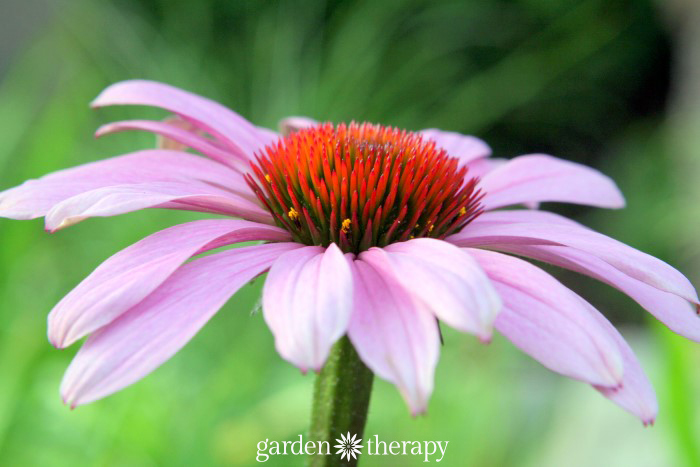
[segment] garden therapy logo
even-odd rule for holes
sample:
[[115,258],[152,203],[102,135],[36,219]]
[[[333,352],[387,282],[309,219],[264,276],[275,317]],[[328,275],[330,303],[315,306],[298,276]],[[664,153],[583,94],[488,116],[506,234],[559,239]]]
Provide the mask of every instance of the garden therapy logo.
[[421,456],[424,462],[441,462],[445,455],[449,441],[388,441],[380,440],[378,435],[367,437],[365,446],[359,443],[363,441],[354,434],[347,432],[347,434],[341,434],[341,438],[336,440],[335,453],[332,452],[329,441],[322,441],[304,440],[303,435],[298,435],[298,439],[294,441],[279,441],[266,439],[258,443],[256,460],[261,463],[268,461],[271,456],[287,455],[324,456],[332,456],[337,455],[341,456],[341,460],[354,460],[362,454],[372,456]]
[[349,461],[351,455],[354,460],[357,455],[361,454],[361,448],[363,447],[360,443],[362,439],[356,439],[357,435],[353,434],[351,439],[349,431],[346,436],[341,434],[341,439],[335,439],[338,444],[334,447],[337,448],[336,454],[341,454],[341,459],[345,458]]

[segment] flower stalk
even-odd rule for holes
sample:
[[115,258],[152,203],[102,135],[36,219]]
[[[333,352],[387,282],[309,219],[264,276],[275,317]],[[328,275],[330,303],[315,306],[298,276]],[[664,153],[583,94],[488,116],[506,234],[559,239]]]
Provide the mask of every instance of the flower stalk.
[[324,366],[316,379],[314,392],[310,436],[312,441],[328,441],[332,455],[322,456],[317,455],[309,457],[309,466],[316,467],[357,466],[357,459],[341,460],[341,455],[335,455],[333,447],[342,434],[349,432],[356,435],[358,439],[362,438],[366,422],[373,380],[373,373],[362,361],[348,338],[344,336],[334,345]]

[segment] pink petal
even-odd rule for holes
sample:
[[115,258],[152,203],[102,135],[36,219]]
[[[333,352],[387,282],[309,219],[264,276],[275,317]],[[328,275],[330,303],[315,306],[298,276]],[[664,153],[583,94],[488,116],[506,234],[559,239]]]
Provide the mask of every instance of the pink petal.
[[224,190],[194,182],[152,182],[139,184],[119,185],[100,188],[74,196],[55,205],[46,215],[46,229],[52,232],[75,224],[90,217],[107,217],[148,208],[162,208],[179,209],[241,217],[251,221],[274,224],[270,214],[255,203]]
[[[469,171],[466,177],[468,178],[483,178],[488,173],[508,163],[508,159],[494,158],[480,158],[482,159],[477,159],[467,164]],[[523,205],[529,209],[535,210],[539,209],[540,203],[536,202],[524,202]]]
[[345,334],[352,306],[352,278],[349,265],[342,252],[334,243],[325,249],[314,246],[305,247],[283,254],[272,266],[266,280],[263,292],[263,314],[267,323],[275,338],[276,349],[282,357],[299,367],[305,373],[309,367],[318,372],[323,365],[333,344]]
[[16,219],[31,219],[44,216],[56,204],[76,195],[100,188],[116,185],[155,182],[196,182],[225,187],[242,196],[253,196],[242,176],[238,173],[222,165],[198,156],[177,151],[161,150],[146,150],[54,172],[34,180],[29,180],[18,186],[0,193],[0,216]]
[[396,385],[414,414],[425,412],[434,385],[434,373],[439,354],[439,334],[434,316],[422,303],[411,298],[393,276],[377,270],[362,260],[352,262],[354,285],[354,307],[348,330],[348,335],[362,360],[378,376]]
[[[695,304],[699,302],[695,289],[685,276],[666,263],[652,256],[639,251],[611,238],[586,228],[562,221],[554,222],[533,222],[504,224],[500,225],[489,223],[487,213],[478,218],[458,234],[448,237],[448,241],[459,246],[484,247],[493,248],[506,245],[548,245],[567,246],[602,260],[621,272],[660,290],[675,294]],[[507,218],[507,213],[500,213],[500,219]]]
[[218,147],[211,141],[191,131],[186,130],[168,122],[162,122],[147,120],[132,120],[111,123],[101,126],[96,133],[96,137],[101,137],[108,134],[131,130],[138,130],[150,132],[181,144],[183,148],[165,148],[168,149],[183,150],[187,148],[191,148],[211,158],[228,166],[234,167],[239,170],[243,168],[248,168],[248,164],[236,154],[222,149]]
[[204,131],[214,136],[240,157],[245,158],[250,158],[254,152],[277,139],[277,135],[271,136],[269,131],[263,131],[230,109],[214,101],[162,83],[144,80],[132,80],[113,84],[106,89],[92,102],[92,107],[96,108],[112,105],[142,105],[162,108],[178,115],[182,118],[195,124]]
[[256,126],[256,129],[262,141],[264,141],[265,145],[270,145],[274,143],[280,139],[284,135],[282,135],[275,131],[267,128],[266,127]]
[[240,287],[267,269],[279,255],[300,245],[292,243],[274,243],[229,250],[192,261],[180,268],[144,300],[111,323],[91,335],[72,361],[64,377],[61,388],[64,401],[72,406],[82,405],[109,395],[143,378],[181,349]]
[[586,303],[589,312],[608,332],[616,341],[623,358],[624,374],[621,385],[616,388],[593,386],[601,393],[619,406],[641,419],[645,426],[653,423],[659,410],[654,389],[643,370],[633,351],[625,340],[609,321],[593,307]]
[[373,248],[360,254],[360,259],[372,265],[374,269],[397,279],[407,293],[416,297],[441,320],[459,330],[476,334],[484,341],[490,340],[493,324],[502,304],[493,286],[477,262],[466,252],[441,240],[422,238],[390,245],[382,249]]
[[[171,116],[164,119],[161,123],[165,123],[169,127],[188,132],[186,133],[207,139],[213,143],[215,140],[206,138],[206,133],[201,130],[194,124],[177,116]],[[189,147],[187,145],[163,135],[156,133],[156,149],[166,149],[182,151],[186,151]],[[101,128],[96,131],[95,137],[97,138],[101,136],[100,132]],[[142,122],[150,123],[150,120],[146,120]],[[133,120],[130,122],[140,122],[137,120]],[[117,124],[126,123],[124,122],[117,122]],[[110,125],[103,125],[103,127],[107,127]],[[178,134],[178,131],[173,134]]]
[[292,132],[300,130],[300,129],[315,126],[320,123],[315,120],[310,118],[298,116],[291,116],[293,117],[288,117],[280,121],[279,125],[281,134],[285,136]]
[[[488,173],[508,163],[507,159],[488,157],[490,158],[482,158],[476,159],[466,164],[468,171],[466,177],[467,179],[476,178],[483,178]],[[534,202],[524,202],[524,206],[530,209],[538,209],[540,203]]]
[[590,313],[582,299],[551,276],[537,267],[522,260],[498,253],[484,250],[468,249],[492,280],[504,303],[504,308],[495,323],[497,329],[522,350],[550,369],[575,379],[606,387],[618,387],[623,377],[623,360],[617,343]]
[[112,105],[141,105],[159,107],[176,114],[183,118],[196,124],[205,131],[225,142],[239,157],[248,158],[252,157],[253,153],[272,141],[267,133],[258,131],[255,126],[233,111],[214,101],[162,83],[143,80],[131,80],[114,84],[105,89],[91,104],[95,108]]
[[424,138],[435,141],[437,147],[444,149],[450,156],[458,159],[463,164],[467,164],[477,159],[489,157],[492,153],[491,149],[485,142],[478,138],[454,132],[443,131],[436,129],[428,129],[420,131]]
[[217,219],[196,221],[174,226],[151,235],[110,257],[57,304],[48,316],[48,337],[56,347],[62,348],[107,324],[149,295],[189,258],[197,254],[228,244],[247,241],[263,241],[282,242],[291,240],[289,234],[282,229],[246,221]]
[[583,165],[545,155],[536,154],[516,157],[504,165],[493,170],[484,176],[479,186],[486,194],[482,203],[487,210],[515,204],[543,202],[564,202],[610,208],[620,208],[624,206],[624,198],[613,181],[598,171]]
[[475,159],[467,163],[468,172],[466,176],[467,179],[476,178],[476,177],[483,178],[486,174],[507,163],[507,159],[488,157],[490,158],[481,158]]
[[677,295],[657,289],[624,273],[602,260],[589,253],[561,246],[527,245],[492,245],[491,248],[524,256],[569,269],[592,277],[616,288],[629,296],[676,333],[700,343],[700,319],[696,312],[696,306]]
[[583,225],[573,220],[552,212],[537,210],[515,209],[511,210],[502,210],[486,212],[482,214],[469,224],[470,226],[497,225],[520,223],[542,223],[557,224],[582,228],[588,228]]

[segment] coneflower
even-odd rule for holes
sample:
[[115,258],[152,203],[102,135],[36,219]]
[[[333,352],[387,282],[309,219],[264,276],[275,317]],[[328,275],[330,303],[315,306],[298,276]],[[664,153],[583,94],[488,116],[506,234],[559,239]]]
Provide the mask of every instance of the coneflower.
[[[109,216],[146,208],[184,209],[234,217],[189,222],[160,231],[110,257],[56,305],[49,316],[49,340],[59,348],[90,335],[66,372],[61,388],[65,402],[74,406],[94,401],[141,379],[178,351],[243,284],[268,271],[263,291],[263,313],[281,356],[303,370],[320,371],[313,426],[318,437],[350,431],[361,437],[373,373],[397,386],[413,414],[426,411],[440,348],[439,322],[488,341],[494,328],[549,369],[587,383],[648,425],[658,412],[654,392],[629,346],[602,314],[543,270],[513,255],[540,260],[585,274],[622,290],[678,334],[699,341],[698,295],[687,279],[668,264],[556,214],[530,209],[497,210],[509,206],[535,207],[541,202],[565,202],[611,208],[623,207],[624,199],[611,179],[588,167],[543,155],[523,155],[507,161],[490,158],[490,148],[477,138],[432,129],[414,132],[368,123],[329,124],[296,117],[283,122],[283,135],[256,126],[217,103],[156,82],[129,81],[110,86],[93,103],[94,107],[129,104],[161,107],[178,116],[168,121],[126,121],[103,126],[98,135],[125,130],[146,130],[162,136],[170,149],[149,149],[49,174],[0,193],[0,215],[18,220],[44,216],[50,232],[94,216]],[[264,243],[198,257],[205,252],[244,240]]]

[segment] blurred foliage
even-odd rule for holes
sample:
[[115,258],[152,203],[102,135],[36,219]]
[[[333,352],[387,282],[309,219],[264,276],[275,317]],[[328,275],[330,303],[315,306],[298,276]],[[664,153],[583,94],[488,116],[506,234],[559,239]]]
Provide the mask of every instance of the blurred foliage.
[[[86,104],[107,84],[129,78],[148,78],[167,82],[219,100],[256,123],[274,128],[279,118],[297,113],[323,120],[371,120],[413,129],[434,127],[476,134],[488,140],[501,158],[538,150],[598,166],[618,180],[629,200],[629,208],[621,212],[595,212],[580,208],[551,206],[674,264],[685,261],[674,240],[677,219],[668,204],[675,194],[661,129],[670,76],[670,45],[650,2],[643,0],[318,1],[79,0],[68,2],[6,0],[1,7],[3,21],[36,25],[35,33],[9,56],[0,56],[0,189],[61,168],[153,145],[151,135],[123,133],[95,142],[90,135],[100,123],[125,116],[162,117],[152,109],[110,109],[90,113]],[[144,381],[100,402],[69,412],[56,394],[60,378],[75,350],[56,351],[45,341],[45,315],[55,303],[107,256],[157,230],[197,215],[153,210],[110,219],[94,219],[48,237],[40,222],[0,221],[0,464],[24,466],[125,465],[254,465],[255,447],[260,439],[294,439],[307,428],[312,377],[303,377],[275,353],[271,335],[254,309],[261,281],[242,290],[183,351]],[[498,338],[487,348],[448,330],[428,416],[412,420],[394,387],[377,382],[367,432],[384,440],[450,440],[443,465],[620,465],[697,465],[698,405],[689,397],[700,389],[700,379],[693,371],[700,359],[697,348],[655,325],[653,334],[641,325],[642,310],[622,295],[592,281],[557,271],[560,277],[617,321],[638,323],[629,334],[661,396],[659,425],[650,431],[587,387],[551,374]],[[272,457],[267,465],[302,465],[302,457]],[[399,458],[402,465],[418,465],[422,458]],[[363,465],[380,465],[381,458],[364,457]]]

